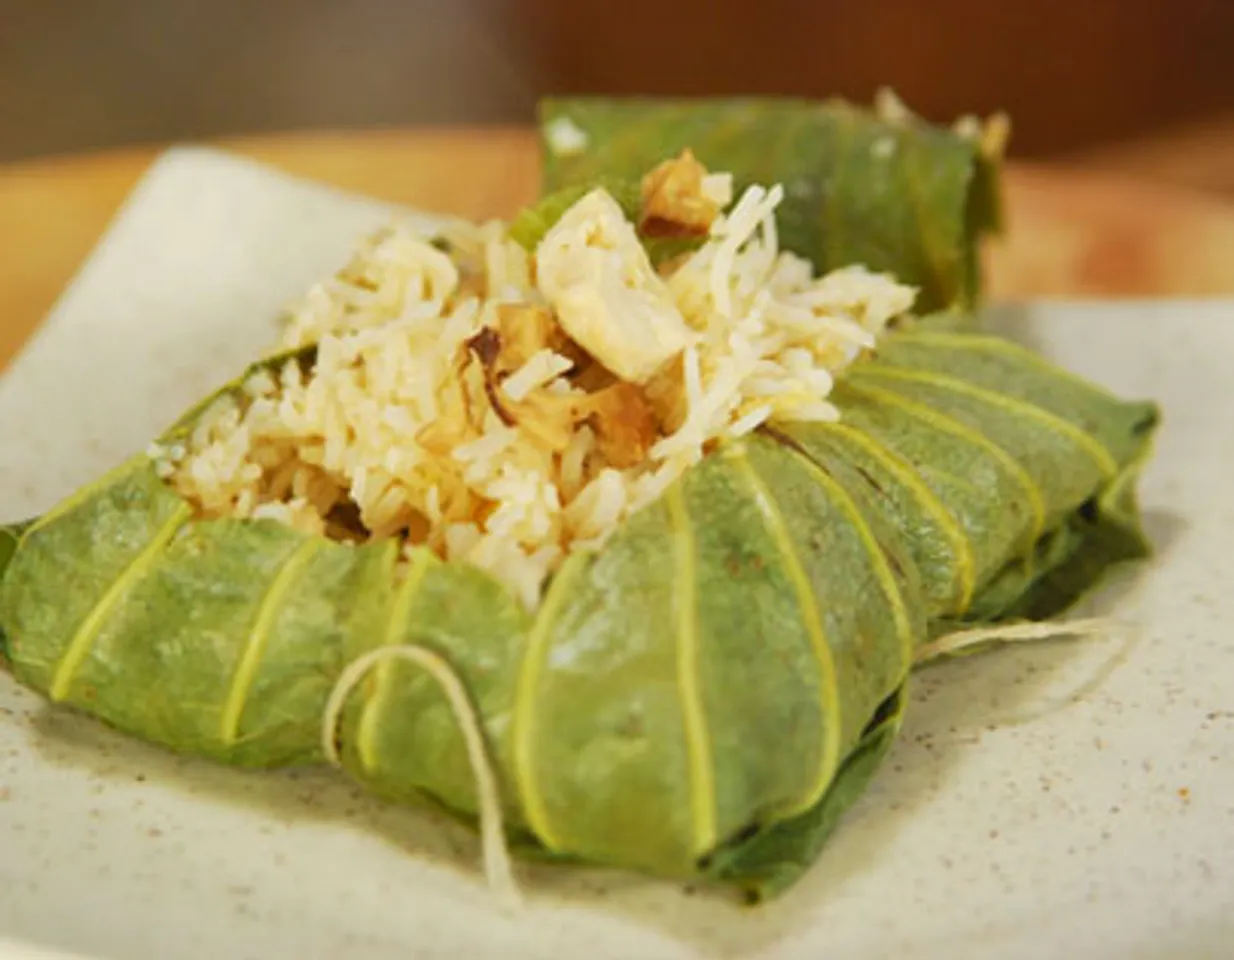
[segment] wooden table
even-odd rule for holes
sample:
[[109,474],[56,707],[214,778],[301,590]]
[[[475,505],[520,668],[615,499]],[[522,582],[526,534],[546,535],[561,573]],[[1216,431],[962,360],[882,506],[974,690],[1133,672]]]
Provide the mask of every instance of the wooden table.
[[[1006,176],[1009,234],[987,252],[990,283],[994,297],[1060,296],[1101,297],[1234,295],[1234,203],[1210,194],[1152,182],[1141,167],[1131,174],[1097,164],[1076,170],[1012,164]],[[538,157],[534,136],[525,128],[374,131],[266,136],[215,143],[299,175],[402,203],[474,217],[507,216],[536,192]],[[107,225],[112,214],[161,148],[136,147],[120,151],[36,160],[0,168],[0,367],[6,362],[39,322]]]

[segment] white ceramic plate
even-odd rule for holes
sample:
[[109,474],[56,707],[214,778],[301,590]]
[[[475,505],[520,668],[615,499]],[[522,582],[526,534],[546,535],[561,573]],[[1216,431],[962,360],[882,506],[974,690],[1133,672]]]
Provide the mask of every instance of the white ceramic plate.
[[[432,957],[763,958],[1212,958],[1234,956],[1234,513],[1234,305],[1215,303],[1044,304],[1002,311],[1005,329],[1120,393],[1160,399],[1166,422],[1141,495],[1159,557],[1111,584],[1087,606],[1116,620],[1107,638],[1011,649],[934,668],[918,676],[904,734],[870,790],[808,876],[783,899],[758,911],[635,878],[522,868],[531,901],[520,915],[501,914],[485,892],[472,835],[432,817],[370,800],[328,771],[290,776],[236,771],[168,755],[45,704],[0,674],[0,936],[113,960]],[[385,220],[384,208],[208,151],[175,151],[157,163],[36,338],[0,381],[0,521],[34,515],[149,441],[184,407],[243,366],[271,337],[274,311],[344,259],[358,234]]]

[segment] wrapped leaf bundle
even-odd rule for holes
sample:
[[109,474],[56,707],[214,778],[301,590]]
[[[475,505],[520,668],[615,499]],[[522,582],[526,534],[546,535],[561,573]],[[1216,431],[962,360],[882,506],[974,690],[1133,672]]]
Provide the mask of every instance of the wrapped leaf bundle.
[[[392,800],[430,800],[470,820],[498,798],[508,837],[522,853],[731,884],[760,899],[796,880],[866,783],[899,726],[908,676],[923,646],[940,632],[1061,612],[1112,563],[1146,555],[1133,492],[1158,416],[1153,404],[1123,401],[1005,340],[947,330],[910,312],[916,290],[849,262],[872,250],[948,307],[974,294],[971,203],[952,201],[984,161],[965,138],[934,130],[893,133],[924,179],[922,219],[881,220],[862,241],[857,206],[887,190],[882,169],[850,162],[836,132],[882,121],[809,105],[766,108],[812,116],[782,134],[799,146],[825,128],[833,139],[802,154],[767,150],[768,115],[747,106],[594,105],[550,108],[550,126],[566,114],[598,156],[575,152],[573,174],[550,163],[549,187],[567,188],[518,220],[429,239],[394,230],[375,236],[350,265],[293,309],[279,351],[191,411],[152,447],[35,521],[0,530],[0,625],[17,679],[124,731],[179,751],[255,767],[313,763],[336,756],[351,776]],[[639,135],[648,114],[695,152]],[[696,158],[734,170],[741,196]],[[595,173],[607,177],[604,190],[578,186]],[[735,150],[754,132],[763,152]],[[957,258],[930,246],[945,235]],[[821,173],[822,195],[801,185]]]
[[979,245],[982,237],[1003,228],[998,168],[1008,129],[1001,115],[983,125],[968,117],[953,131],[927,124],[912,114],[891,93],[883,93],[876,113],[839,100],[820,102],[789,99],[548,99],[541,104],[545,190],[552,192],[603,182],[634,180],[663,159],[688,149],[708,168],[732,171],[738,193],[754,183],[784,185],[786,198],[777,215],[781,246],[810,260],[820,272],[859,263],[874,271],[888,271],[919,290],[916,306],[921,313],[975,305],[980,293]]

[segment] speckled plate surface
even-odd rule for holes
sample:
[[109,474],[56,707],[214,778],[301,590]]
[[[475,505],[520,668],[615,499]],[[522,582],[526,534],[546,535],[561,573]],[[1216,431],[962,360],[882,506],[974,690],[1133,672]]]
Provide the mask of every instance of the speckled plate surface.
[[[1002,328],[1121,393],[1159,398],[1166,416],[1157,454],[1143,480],[1143,501],[1159,557],[1111,583],[1086,606],[1114,620],[1107,637],[1003,650],[919,673],[904,734],[874,784],[808,877],[782,899],[757,912],[638,878],[521,868],[530,901],[520,914],[501,914],[485,892],[474,837],[454,825],[367,798],[328,771],[283,775],[233,771],[133,743],[74,713],[52,710],[0,674],[0,957],[45,955],[6,952],[5,939],[112,960],[455,957],[632,958],[760,957],[896,958],[1218,958],[1234,953],[1234,497],[1234,303],[1041,304],[998,311]],[[176,150],[154,167],[40,332],[0,382],[0,521],[34,514],[146,443],[186,405],[235,372],[270,340],[276,308],[345,257],[355,237],[387,216],[381,207],[214,153]]]

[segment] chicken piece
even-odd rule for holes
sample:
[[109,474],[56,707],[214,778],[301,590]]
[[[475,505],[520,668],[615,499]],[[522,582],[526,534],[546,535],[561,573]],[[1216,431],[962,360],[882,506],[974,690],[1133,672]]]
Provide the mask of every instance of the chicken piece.
[[531,304],[506,304],[499,307],[496,327],[485,327],[467,342],[467,348],[484,372],[486,392],[491,406],[506,425],[519,427],[535,445],[553,453],[564,453],[583,421],[590,422],[596,434],[598,448],[609,463],[623,470],[642,461],[657,437],[658,424],[653,407],[641,389],[634,384],[612,378],[603,368],[587,359],[594,372],[583,378],[599,385],[590,391],[576,387],[569,392],[558,392],[539,386],[516,400],[499,388],[505,378],[541,351],[565,349],[570,345],[548,309]]
[[575,347],[573,351],[568,349],[563,352],[575,360],[575,365],[569,374],[569,380],[578,389],[588,393],[595,393],[620,381],[607,369],[579,348]]
[[644,383],[664,364],[691,343],[695,336],[676,307],[663,280],[656,274],[632,224],[626,220],[617,202],[606,190],[595,189],[576,202],[545,236],[535,251],[539,289],[552,306],[564,331],[597,361],[625,381]]
[[597,448],[610,465],[618,469],[627,469],[642,463],[659,436],[658,421],[653,408],[643,391],[633,384],[620,382],[589,396],[580,406],[588,415],[587,419],[596,434]]
[[538,352],[545,349],[560,352],[566,344],[566,337],[554,318],[551,311],[542,306],[528,303],[500,304],[497,309],[497,332],[500,339],[500,347],[494,365],[494,371],[499,377],[517,370]]
[[683,358],[677,358],[674,362],[663,369],[650,381],[644,386],[644,394],[664,433],[671,434],[680,428],[688,413],[688,402],[684,380]]
[[575,396],[555,394],[538,387],[517,401],[504,394],[499,386],[512,370],[518,368],[543,347],[546,338],[550,336],[551,313],[528,305],[509,305],[519,309],[499,311],[498,325],[509,331],[509,338],[496,328],[486,327],[467,341],[467,348],[478,361],[483,372],[485,394],[492,409],[506,426],[518,426],[536,445],[553,452],[559,452],[567,446],[579,417]]
[[554,394],[540,388],[518,403],[505,405],[510,416],[535,444],[551,452],[563,454],[583,422],[590,424],[596,436],[597,449],[611,466],[625,470],[642,462],[659,436],[658,423],[654,410],[641,389],[630,383],[618,382],[594,394]]
[[507,404],[507,408],[518,427],[539,447],[550,452],[561,453],[567,448],[581,418],[578,402],[578,398],[567,395],[556,395],[538,388],[517,404]]
[[452,308],[465,299],[482,299],[486,293],[486,279],[482,272],[478,270],[461,268],[459,272],[459,282],[453,294],[447,301],[447,305]]
[[647,173],[641,181],[642,207],[638,230],[643,236],[662,238],[690,238],[707,236],[720,208],[717,202],[704,191],[704,179],[708,172],[688,148],[677,157],[663,162]]

